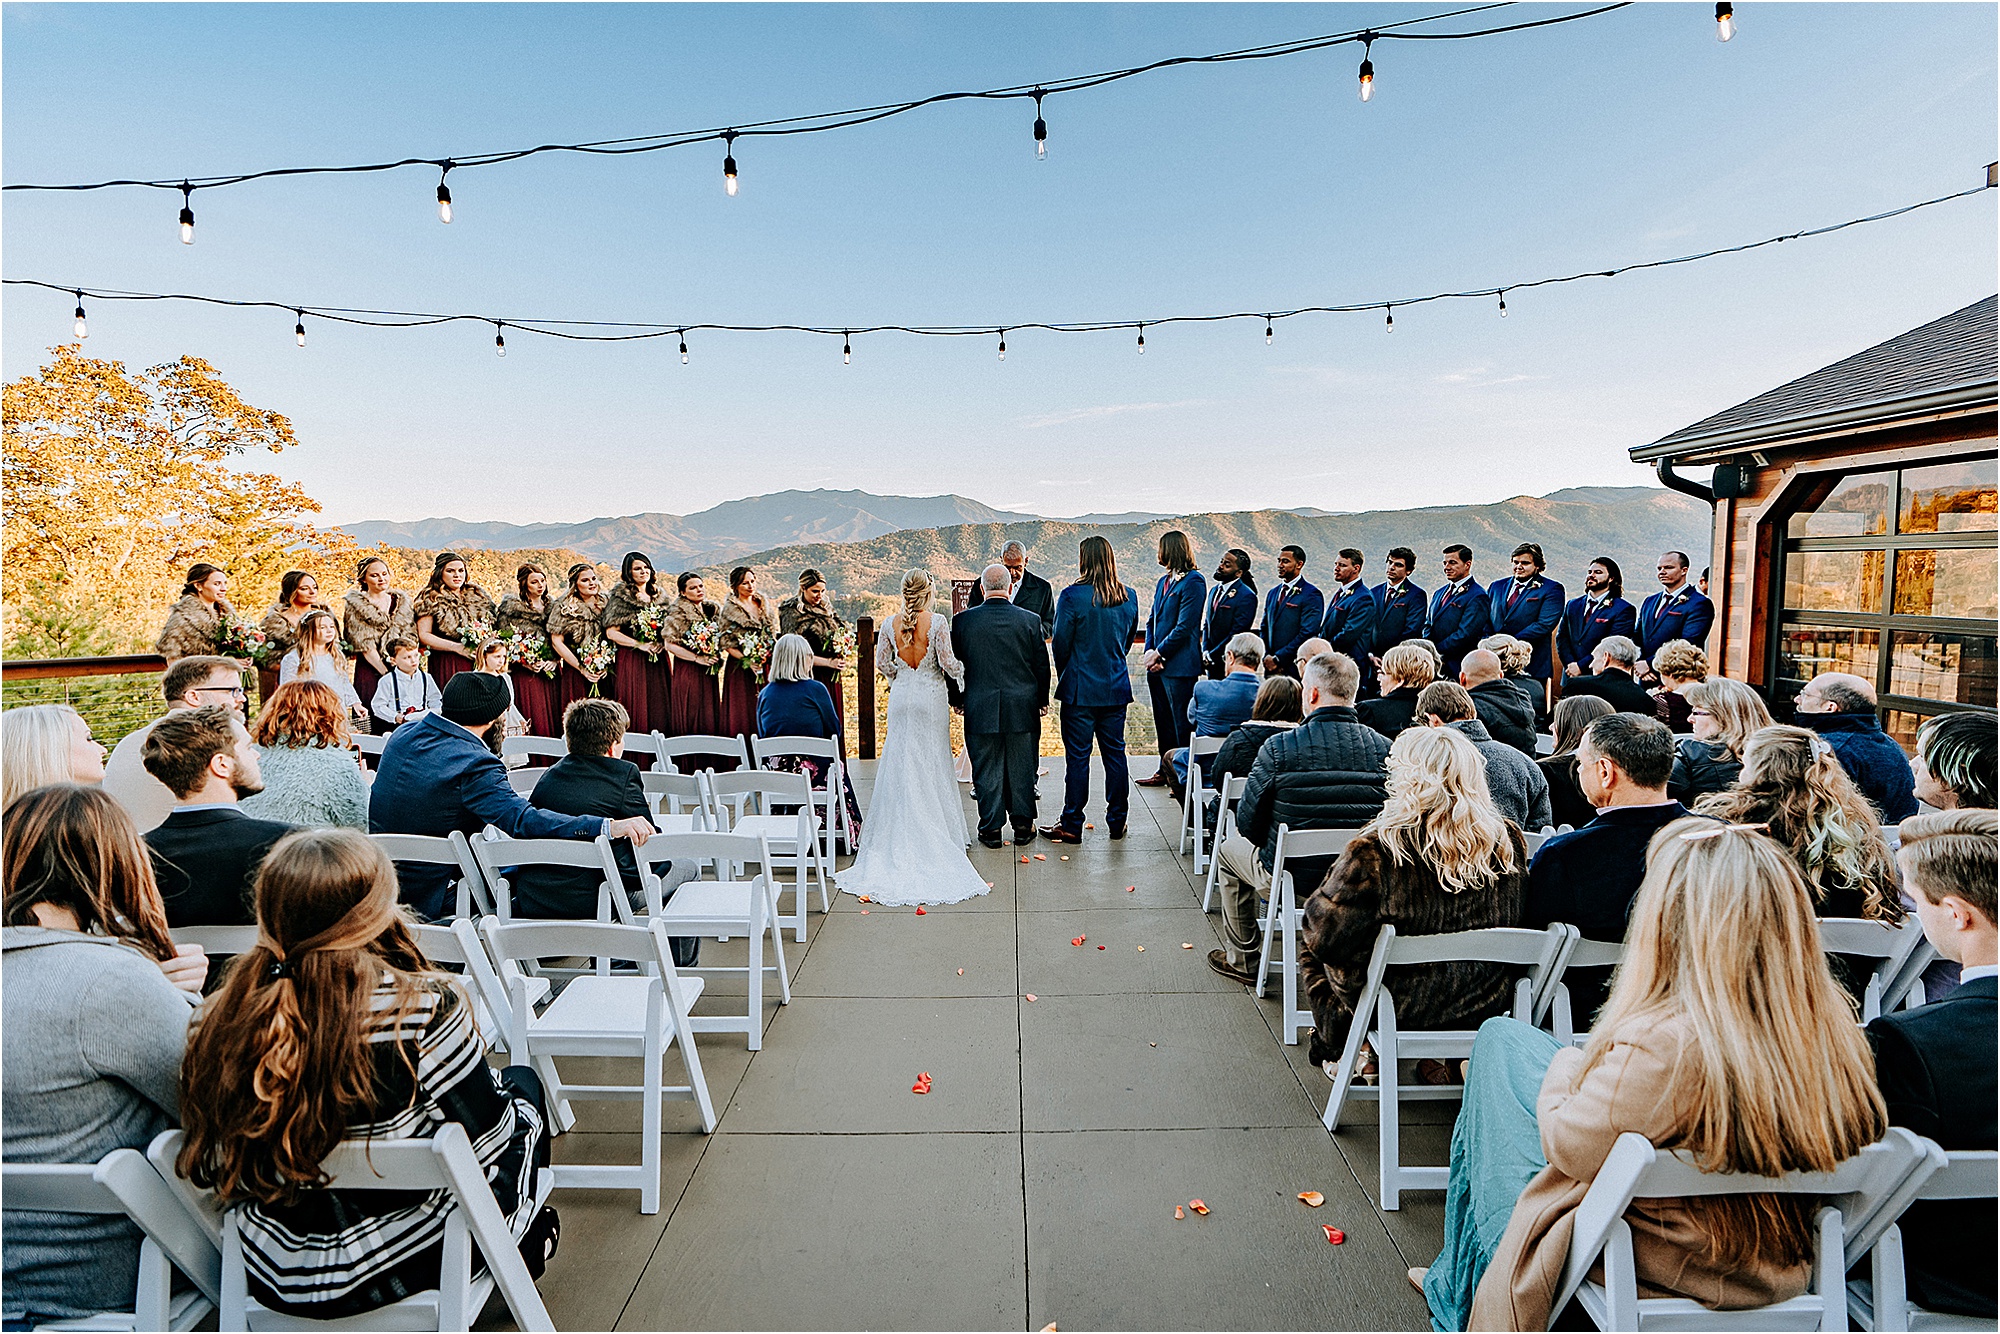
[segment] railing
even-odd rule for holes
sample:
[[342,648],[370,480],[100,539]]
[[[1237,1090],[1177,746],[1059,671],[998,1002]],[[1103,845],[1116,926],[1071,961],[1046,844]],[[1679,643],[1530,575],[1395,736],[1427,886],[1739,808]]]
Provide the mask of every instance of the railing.
[[167,665],[165,658],[157,653],[119,656],[53,659],[17,659],[0,662],[0,679],[9,682],[163,672]]

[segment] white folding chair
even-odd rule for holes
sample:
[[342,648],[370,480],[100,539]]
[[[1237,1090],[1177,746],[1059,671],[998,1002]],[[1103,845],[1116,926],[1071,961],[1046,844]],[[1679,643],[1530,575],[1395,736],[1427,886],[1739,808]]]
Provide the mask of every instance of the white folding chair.
[[1912,913],[1899,925],[1859,918],[1821,918],[1819,924],[1822,948],[1829,955],[1857,956],[1873,961],[1874,966],[1864,986],[1861,1002],[1861,1022],[1865,1024],[1880,1016],[1885,1008],[1885,994],[1897,978],[1906,961],[1925,944],[1920,920]]
[[501,753],[503,759],[517,756],[532,757],[563,758],[569,754],[566,741],[559,737],[553,738],[528,735],[503,738]]
[[1556,831],[1551,827],[1546,827],[1536,832],[1524,832],[1524,840],[1528,857],[1532,859],[1547,840],[1555,835]]
[[1882,1005],[1884,1012],[1916,1007],[1926,1003],[1927,997],[1924,979],[1925,972],[1941,957],[1935,947],[1926,938],[1915,947],[1883,988]]
[[469,840],[464,833],[454,830],[445,836],[374,833],[368,837],[387,853],[392,861],[444,866],[456,871],[454,915],[460,918],[494,912],[489,887],[473,854]]
[[[1559,1313],[1573,1296],[1598,1328],[1617,1331],[1672,1330],[1846,1330],[1849,1326],[1847,1272],[1850,1261],[1868,1250],[1944,1160],[1941,1149],[1898,1126],[1829,1172],[1797,1172],[1780,1177],[1703,1172],[1682,1152],[1662,1151],[1634,1132],[1618,1138],[1576,1210],[1564,1276],[1550,1311]],[[1782,1194],[1823,1198],[1814,1218],[1814,1261],[1810,1286],[1802,1295],[1755,1310],[1713,1311],[1687,1298],[1640,1298],[1630,1227],[1623,1218],[1634,1199],[1709,1197],[1746,1194]],[[1602,1283],[1588,1278],[1601,1263]]]
[[609,839],[601,834],[596,839],[513,839],[490,829],[469,844],[491,894],[494,915],[504,922],[514,921],[513,880],[506,872],[526,867],[583,870],[596,873],[598,896],[594,920],[602,922],[630,920],[629,908],[621,913],[617,905],[627,904],[622,877]]
[[1225,774],[1221,775],[1215,789],[1217,804],[1217,823],[1207,867],[1202,904],[1204,913],[1217,911],[1216,901],[1220,874],[1219,858],[1214,853],[1235,831],[1234,810],[1247,784],[1247,778]]
[[1570,990],[1561,978],[1568,970],[1616,967],[1622,960],[1625,943],[1593,940],[1582,937],[1576,927],[1567,927],[1567,939],[1555,965],[1547,974],[1533,1001],[1533,1022],[1546,1028],[1564,1045],[1581,1045],[1589,1036],[1588,1031],[1576,1033]]
[[525,767],[508,770],[507,777],[510,785],[516,793],[525,799],[530,798],[542,777],[548,770],[544,768],[534,768]]
[[170,934],[176,945],[191,944],[198,945],[211,957],[240,955],[248,952],[255,944],[260,930],[255,924],[233,925],[183,926],[170,929]]
[[627,732],[623,734],[622,743],[623,757],[639,766],[643,772],[656,771],[666,766],[664,737],[657,731],[643,732]]
[[[705,770],[699,777],[707,792],[708,825],[711,829],[764,838],[771,854],[789,862],[793,874],[794,914],[786,920],[794,929],[796,941],[803,942],[806,936],[808,882],[816,875],[822,914],[830,910],[828,855],[820,840],[821,828],[807,775],[748,768],[724,775]],[[765,867],[772,875],[774,893],[780,888],[773,865]],[[776,813],[772,808],[780,805],[792,807],[791,813]]]
[[1298,937],[1302,922],[1298,891],[1287,868],[1287,860],[1324,857],[1337,858],[1359,831],[1355,829],[1315,830],[1293,830],[1281,823],[1277,833],[1272,871],[1272,886],[1265,913],[1257,969],[1257,995],[1263,996],[1274,967],[1281,976],[1280,1034],[1285,1045],[1296,1045],[1300,1031],[1313,1026],[1313,1015],[1299,1004],[1300,990]]
[[[182,1331],[192,1329],[210,1316],[221,1299],[221,1256],[217,1245],[141,1151],[121,1147],[94,1164],[45,1164],[8,1162],[0,1166],[0,1184],[7,1208],[86,1215],[124,1215],[141,1230],[137,1282],[132,1309],[37,1324],[39,1330],[99,1330]],[[178,1269],[195,1287],[175,1294],[173,1274]]]
[[[1848,1284],[1849,1316],[1861,1330],[1931,1331],[1936,1330],[1993,1330],[1996,1322],[1990,1317],[1977,1317],[1929,1310],[1911,1302],[1907,1293],[1903,1240],[1899,1225],[1893,1223],[1884,1230],[1870,1254],[1870,1278],[1851,1278]],[[1978,1199],[1993,1200],[2000,1196],[2000,1156],[1993,1150],[1945,1152],[1945,1164],[1923,1181],[1914,1198],[1926,1201]]]
[[1216,799],[1218,787],[1209,784],[1200,761],[1218,753],[1227,737],[1195,737],[1190,739],[1188,750],[1188,768],[1178,850],[1185,855],[1192,847],[1194,872],[1203,874],[1213,849],[1205,849],[1205,812],[1208,805]]
[[834,840],[838,838],[841,849],[851,853],[857,842],[846,808],[846,774],[839,741],[829,738],[786,736],[770,738],[752,737],[750,741],[754,760],[758,768],[771,769],[769,761],[782,756],[808,756],[823,762],[828,774],[826,787],[812,789],[813,803],[827,813],[821,821],[822,860],[830,866],[835,856]]
[[382,755],[388,736],[369,733],[358,733],[352,736],[353,747],[363,755],[378,758]]
[[1554,735],[1539,732],[1536,736],[1536,755],[1545,757],[1554,754]]
[[[717,1120],[696,1047],[690,1010],[705,988],[702,979],[683,976],[675,969],[665,928],[657,919],[646,924],[525,921],[508,924],[489,916],[479,926],[510,994],[510,1047],[533,1056],[551,1107],[572,1118],[571,1100],[639,1101],[641,1105],[641,1161],[635,1165],[556,1165],[555,1185],[565,1188],[637,1189],[642,1214],[657,1213],[660,1199],[662,1101],[669,1098],[695,1102],[705,1134],[714,1132]],[[638,973],[577,977],[539,1014],[534,1009],[532,979],[522,965],[550,955],[591,955],[637,963]],[[555,1062],[558,1057],[619,1057],[640,1059],[641,1073],[637,1084],[580,1084],[561,1079]],[[671,1086],[663,1084],[662,1062],[666,1049],[678,1043],[688,1082]]]
[[[1399,1062],[1425,1059],[1448,1061],[1469,1057],[1477,1030],[1400,1030],[1391,982],[1385,976],[1389,967],[1444,962],[1485,962],[1525,969],[1514,988],[1513,1017],[1527,1022],[1532,1014],[1533,999],[1566,944],[1570,928],[1559,923],[1541,931],[1513,928],[1489,928],[1436,935],[1398,936],[1391,923],[1380,928],[1322,1120],[1329,1132],[1336,1130],[1349,1100],[1379,1102],[1379,1195],[1383,1211],[1398,1211],[1402,1190],[1447,1188],[1448,1166],[1405,1166],[1400,1161],[1400,1103],[1404,1100],[1454,1100],[1463,1098],[1463,1085],[1402,1084]],[[1353,1084],[1364,1040],[1374,1049],[1379,1074],[1376,1086]]]
[[664,762],[672,763],[687,757],[704,757],[734,760],[738,768],[750,768],[750,751],[742,736],[724,736],[713,734],[688,734],[690,735],[663,738],[661,752]]
[[[457,969],[474,1007],[474,1023],[489,1050],[507,1054],[510,998],[475,927],[472,918],[457,918],[450,923],[412,924],[410,928],[427,960]],[[540,1005],[549,995],[550,983],[544,976],[529,977],[533,1004]]]
[[[663,904],[659,880],[644,872],[649,921],[665,924],[668,936],[730,938],[746,935],[748,958],[743,968],[704,965],[680,970],[696,974],[745,973],[747,998],[744,1014],[696,1016],[691,1020],[695,1032],[744,1032],[749,1050],[761,1049],[765,973],[775,971],[781,1006],[790,1002],[790,989],[769,848],[764,837],[747,834],[706,832],[661,835],[647,845],[650,859],[656,842],[661,844],[657,859],[713,866],[716,878],[684,881]],[[776,964],[764,964],[764,939],[769,936]],[[747,881],[738,875],[754,864],[759,874]]]

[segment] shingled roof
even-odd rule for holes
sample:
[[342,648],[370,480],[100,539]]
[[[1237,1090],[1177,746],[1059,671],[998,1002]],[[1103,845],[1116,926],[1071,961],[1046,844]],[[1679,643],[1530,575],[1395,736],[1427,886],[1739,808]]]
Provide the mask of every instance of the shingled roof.
[[1781,437],[1850,424],[1859,428],[1915,412],[1942,411],[1996,401],[1996,297],[1990,297],[1762,394],[1631,451],[1632,458],[1642,461],[1752,445]]

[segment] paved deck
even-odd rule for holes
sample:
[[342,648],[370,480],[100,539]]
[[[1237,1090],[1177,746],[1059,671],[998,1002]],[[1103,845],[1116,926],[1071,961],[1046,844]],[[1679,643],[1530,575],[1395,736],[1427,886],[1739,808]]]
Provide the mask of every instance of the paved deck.
[[[791,951],[795,1000],[770,1015],[761,1052],[721,1034],[699,1046],[721,1125],[703,1137],[690,1104],[667,1104],[662,1211],[639,1216],[634,1192],[558,1191],[564,1239],[541,1287],[559,1329],[1067,1329],[1423,1329],[1428,1315],[1402,1271],[1433,1259],[1442,1238],[1442,1193],[1414,1192],[1394,1215],[1374,1208],[1375,1138],[1372,1106],[1330,1142],[1318,1120],[1329,1083],[1303,1052],[1276,1041],[1276,1008],[1207,969],[1220,919],[1202,914],[1188,859],[1174,855],[1175,810],[1156,789],[1139,789],[1127,839],[1109,842],[1098,806],[1082,847],[1031,846],[1048,858],[1023,865],[1013,848],[972,850],[994,891],[977,901],[927,910],[872,908],[843,895]],[[636,1160],[637,1105],[580,1104],[579,1128],[556,1141],[558,1162]],[[1451,1105],[1424,1104],[1404,1136],[1406,1160],[1444,1162]],[[1060,799],[1060,760],[1042,781],[1045,813]],[[1213,1212],[1176,1221],[1173,1208],[1199,1196]],[[1294,1198],[1309,1188],[1327,1196],[1315,1211]],[[1328,1246],[1320,1224],[1344,1228],[1345,1244]],[[919,1071],[935,1079],[927,1097],[910,1092]],[[854,766],[865,802],[872,764]]]

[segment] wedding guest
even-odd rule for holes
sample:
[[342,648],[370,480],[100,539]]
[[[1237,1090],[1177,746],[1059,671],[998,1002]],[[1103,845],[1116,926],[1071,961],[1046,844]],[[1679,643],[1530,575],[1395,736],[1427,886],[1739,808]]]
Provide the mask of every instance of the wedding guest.
[[1386,581],[1371,591],[1377,610],[1371,655],[1371,666],[1380,673],[1387,653],[1398,644],[1423,636],[1429,597],[1424,589],[1409,581],[1417,563],[1414,551],[1405,545],[1389,549],[1386,562]]
[[145,835],[170,926],[237,925],[253,921],[250,892],[258,867],[270,847],[292,827],[286,824],[252,817],[240,810],[239,802],[263,789],[257,754],[248,731],[233,709],[215,705],[171,713],[156,724],[145,742],[142,758],[148,771],[175,795],[175,807],[158,827]]
[[342,613],[342,635],[353,651],[354,690],[363,701],[373,700],[377,683],[389,669],[383,647],[384,641],[409,632],[413,621],[412,599],[406,591],[390,588],[392,574],[388,563],[379,556],[367,556],[357,563],[355,586],[344,594]]
[[715,654],[698,654],[685,647],[683,641],[693,627],[703,623],[719,624],[720,606],[706,599],[705,583],[700,575],[684,571],[677,578],[677,598],[669,618],[666,649],[673,662],[672,702],[668,732],[671,736],[714,735],[721,734],[721,706],[715,670],[720,658]]
[[1361,720],[1391,741],[1413,722],[1418,696],[1434,679],[1435,655],[1414,641],[1390,646],[1378,660],[1381,690],[1380,697],[1361,701],[1355,707]]
[[1294,729],[1303,718],[1302,697],[1298,681],[1291,677],[1274,676],[1265,678],[1257,693],[1249,719],[1232,729],[1223,746],[1210,761],[1208,766],[1218,786],[1224,776],[1247,778],[1264,743],[1277,734]]
[[30,790],[53,783],[101,784],[105,777],[106,748],[95,740],[89,723],[67,703],[17,707],[0,714],[0,803],[5,803]]
[[629,731],[647,733],[665,725],[664,710],[656,719],[651,706],[656,697],[665,703],[669,666],[660,660],[661,646],[656,642],[643,642],[635,636],[635,621],[663,598],[652,563],[643,553],[629,552],[623,558],[619,579],[611,590],[602,616],[603,635],[619,647],[614,669],[616,698],[628,711]]
[[1996,804],[1996,752],[2000,750],[2000,736],[1990,718],[1976,713],[1962,712],[1937,715],[1925,721],[1918,729],[1916,751],[1911,760],[1915,798],[1939,810],[1967,809],[1993,809]]
[[[1527,854],[1522,831],[1490,801],[1481,757],[1465,737],[1449,729],[1412,729],[1397,738],[1387,753],[1386,801],[1303,903],[1304,947],[1299,963],[1315,1022],[1308,1055],[1324,1067],[1335,1066],[1342,1056],[1381,926],[1394,925],[1399,938],[1519,925]],[[1487,963],[1451,962],[1399,968],[1393,982],[1398,1022],[1411,1028],[1471,1028],[1509,1007],[1513,984],[1506,967]],[[1447,1074],[1438,1062],[1422,1062],[1417,1075],[1427,1083],[1447,1083]],[[1359,1072],[1373,1073],[1372,1053]]]
[[[794,736],[823,738],[842,744],[841,720],[828,690],[811,669],[815,659],[810,641],[798,634],[782,634],[772,649],[769,680],[758,697],[757,735],[767,739]],[[775,756],[767,767],[786,772],[805,773],[814,788],[823,790],[828,786],[831,765],[844,763],[837,759],[830,763],[819,756]],[[858,839],[862,818],[852,782],[843,779],[846,814],[854,839]]]
[[1288,544],[1280,549],[1276,564],[1279,581],[1266,596],[1262,622],[1262,633],[1267,645],[1267,671],[1297,677],[1301,663],[1310,659],[1302,654],[1305,641],[1319,634],[1324,614],[1324,600],[1320,590],[1305,579],[1306,552],[1298,545]]
[[1675,800],[1686,802],[1734,786],[1740,776],[1743,752],[1751,735],[1773,723],[1761,697],[1747,684],[1721,677],[1714,677],[1688,686],[1684,693],[1690,708],[1689,720],[1693,735],[1679,739],[1668,790]]
[[1658,710],[1653,698],[1635,678],[1639,648],[1631,639],[1614,635],[1600,640],[1593,653],[1588,674],[1567,679],[1563,689],[1564,697],[1596,696],[1607,700],[1616,711],[1657,717]]
[[[838,725],[844,719],[844,695],[842,674],[847,664],[844,649],[850,635],[846,624],[835,611],[825,580],[817,569],[808,568],[800,574],[798,595],[779,604],[779,629],[781,634],[798,634],[807,641],[812,653],[812,678],[826,687]],[[835,735],[842,734],[837,725]]]
[[1167,786],[1177,802],[1183,798],[1169,759],[1171,751],[1187,747],[1187,710],[1196,680],[1200,677],[1199,622],[1207,587],[1195,564],[1186,535],[1176,529],[1162,534],[1157,545],[1157,561],[1166,571],[1158,581],[1147,619],[1141,667],[1146,672],[1160,763],[1154,774],[1137,782],[1140,786]]
[[417,596],[413,605],[414,627],[418,641],[429,653],[429,673],[442,689],[457,672],[471,668],[475,645],[468,645],[462,641],[469,628],[483,625],[480,638],[491,628],[497,607],[485,590],[470,580],[469,568],[463,557],[451,551],[438,553],[426,589]]
[[615,695],[615,680],[609,667],[586,667],[582,654],[595,651],[603,637],[602,620],[607,601],[596,566],[588,562],[577,562],[567,572],[568,593],[557,600],[546,623],[551,646],[560,663],[557,685],[558,704],[564,710],[578,699],[607,694]]
[[156,650],[171,664],[182,657],[217,654],[221,633],[236,611],[227,600],[228,574],[219,567],[203,562],[190,567],[179,599],[171,610],[156,642]]
[[1514,747],[1532,761],[1537,757],[1534,709],[1522,692],[1506,681],[1499,657],[1486,649],[1474,649],[1463,657],[1459,682],[1471,696],[1479,718],[1495,740]]
[[1708,655],[1700,648],[1684,640],[1675,640],[1662,645],[1653,656],[1652,667],[1661,687],[1654,693],[1656,715],[1674,734],[1685,735],[1692,733],[1690,717],[1692,705],[1686,694],[1688,688],[1709,679]]
[[[1052,636],[1055,619],[1055,593],[1049,582],[1026,568],[1026,552],[1022,543],[1011,539],[1002,548],[1000,563],[1008,570],[1010,577],[1010,602],[1041,617],[1045,641]],[[985,594],[976,580],[967,606],[980,605]]]
[[219,993],[200,1012],[188,1038],[181,1103],[186,1135],[175,1170],[234,1212],[252,1299],[288,1315],[321,1319],[364,1314],[439,1284],[449,1211],[423,1192],[329,1191],[323,1187],[322,1160],[340,1143],[430,1138],[452,1122],[463,1127],[505,1226],[537,1269],[553,1250],[553,1218],[538,1219],[533,1178],[549,1162],[542,1086],[525,1066],[494,1071],[460,981],[428,963],[397,907],[397,875],[385,853],[365,836],[342,829],[291,834],[274,852],[257,884],[258,943],[229,972]]
[[1896,823],[1916,813],[1914,777],[1905,754],[1881,726],[1875,689],[1865,679],[1849,673],[1829,672],[1816,675],[1799,693],[1794,702],[1795,723],[1821,736],[1865,797],[1873,803],[1883,823]]
[[1492,652],[1500,661],[1503,679],[1520,693],[1532,712],[1538,727],[1547,714],[1547,686],[1529,675],[1533,649],[1528,643],[1511,635],[1502,633],[1486,636],[1479,641],[1478,648]]
[[1556,651],[1570,677],[1580,676],[1593,656],[1597,644],[1613,634],[1631,638],[1636,628],[1636,611],[1623,596],[1622,573],[1616,561],[1605,555],[1593,560],[1586,571],[1583,596],[1568,602],[1557,631]]
[[[159,825],[174,806],[174,795],[145,769],[141,758],[146,740],[159,718],[123,736],[104,764],[104,789],[120,804],[142,835]],[[242,716],[248,699],[239,663],[233,659],[209,655],[191,655],[176,659],[162,676],[161,686],[169,716],[178,711],[214,704],[225,705]]]
[[1509,634],[1531,646],[1531,657],[1525,672],[1537,683],[1547,683],[1553,673],[1553,637],[1565,611],[1565,592],[1561,584],[1545,576],[1546,561],[1540,544],[1524,541],[1511,552],[1513,577],[1488,588],[1489,616],[1493,632]]
[[351,749],[350,718],[336,692],[316,679],[302,678],[283,683],[263,707],[249,730],[263,787],[238,803],[244,815],[294,826],[341,826],[366,831],[368,792],[356,754]]
[[478,646],[475,652],[475,670],[497,677],[505,683],[508,692],[509,706],[503,717],[503,738],[529,735],[529,724],[519,709],[510,673],[507,648],[498,638],[490,638]]
[[1445,582],[1432,597],[1423,637],[1437,648],[1443,660],[1438,679],[1457,679],[1464,658],[1491,629],[1488,593],[1473,578],[1473,550],[1462,542],[1445,547],[1441,558]]
[[1596,817],[1596,807],[1584,794],[1579,781],[1579,764],[1576,750],[1588,726],[1598,718],[1615,712],[1609,702],[1597,696],[1566,696],[1558,704],[1552,716],[1552,753],[1536,761],[1549,785],[1551,821],[1559,828],[1581,828]]
[[294,569],[282,575],[278,600],[262,621],[260,628],[264,633],[268,656],[265,664],[259,667],[260,699],[268,699],[277,686],[283,683],[281,662],[297,645],[305,618],[310,612],[327,610],[320,601],[317,580],[307,572]]
[[[198,949],[179,956],[169,933],[148,856],[129,820],[102,790],[56,783],[7,802],[4,821],[4,928],[0,930],[5,986],[0,992],[0,1146],[8,1163],[92,1163],[121,1148],[143,1149],[179,1117],[179,1075],[189,1021],[208,966]],[[10,1329],[132,1308],[143,1236],[123,1215],[30,1211],[9,1207],[4,1216],[4,1291],[0,1306]]]
[[541,660],[554,665],[547,674],[518,661],[509,666],[516,704],[528,722],[531,735],[555,736],[561,728],[556,675],[562,663],[549,643],[548,625],[553,609],[547,572],[538,562],[527,562],[516,568],[517,592],[501,598],[493,622],[494,635],[504,639],[517,635],[528,641]]
[[1535,762],[1515,748],[1495,740],[1479,718],[1471,695],[1462,687],[1449,682],[1434,682],[1421,692],[1415,706],[1413,726],[1455,729],[1471,741],[1483,760],[1489,796],[1500,813],[1525,831],[1538,831],[1552,823],[1547,780]]
[[[1510,1018],[1491,1019],[1480,1029],[1453,1138],[1443,1251],[1428,1270],[1412,1270],[1441,1329],[1547,1330],[1568,1257],[1576,1210],[1619,1134],[1638,1133],[1662,1149],[1685,1150],[1703,1170],[1764,1175],[1829,1170],[1881,1136],[1887,1124],[1861,1032],[1823,962],[1811,904],[1792,864],[1766,838],[1700,820],[1684,820],[1660,831],[1638,899],[1613,993],[1584,1048],[1562,1048],[1547,1034]],[[1811,1278],[1814,1197],[1749,1194],[1635,1201],[1625,1212],[1642,1289],[1692,1299],[1712,1310],[1751,1310],[1801,1294]]]
[[730,572],[730,593],[724,600],[719,617],[723,627],[724,665],[721,696],[721,735],[749,737],[755,733],[760,670],[745,663],[746,637],[761,635],[776,640],[776,611],[755,587],[756,574],[749,566],[738,566]]
[[371,705],[373,732],[386,734],[428,712],[435,712],[441,706],[441,691],[422,666],[417,642],[406,634],[392,638],[383,645],[390,670],[379,680]]
[[[1229,670],[1221,680],[1196,680],[1187,718],[1191,737],[1223,738],[1251,715],[1261,683],[1263,648],[1261,638],[1246,632],[1232,639],[1224,655]],[[1176,791],[1182,790],[1188,779],[1190,750],[1182,747],[1168,756],[1176,777]],[[1210,763],[1202,764],[1203,782],[1210,782],[1218,772]]]
[[1364,556],[1357,548],[1344,548],[1337,553],[1333,567],[1334,583],[1325,596],[1320,634],[1334,651],[1353,658],[1362,674],[1362,694],[1372,694],[1374,690],[1373,648],[1377,607],[1372,593],[1363,582]]
[[340,649],[338,621],[330,611],[315,608],[302,618],[294,647],[287,652],[279,667],[278,680],[279,686],[297,679],[315,680],[333,690],[355,725],[366,723],[368,711],[351,680],[346,660]]
[[1221,679],[1227,670],[1224,660],[1226,645],[1235,635],[1250,632],[1256,620],[1259,605],[1250,556],[1240,548],[1231,548],[1223,553],[1213,574],[1209,593],[1203,605],[1199,638],[1203,664],[1210,679]]
[[1134,592],[1118,579],[1114,552],[1107,538],[1093,534],[1079,543],[1079,577],[1058,597],[1052,647],[1066,760],[1063,810],[1058,822],[1039,831],[1054,842],[1080,843],[1089,788],[1091,746],[1094,742],[1104,768],[1107,833],[1112,840],[1123,839],[1128,821],[1129,785],[1125,745],[1126,711],[1132,700],[1128,654],[1139,616]]
[[1666,643],[1679,638],[1698,645],[1704,644],[1714,620],[1714,608],[1711,601],[1689,583],[1689,560],[1685,552],[1669,551],[1660,556],[1656,569],[1663,590],[1647,598],[1639,611],[1636,622],[1641,656],[1635,672],[1642,680],[1652,678],[1651,657]]

